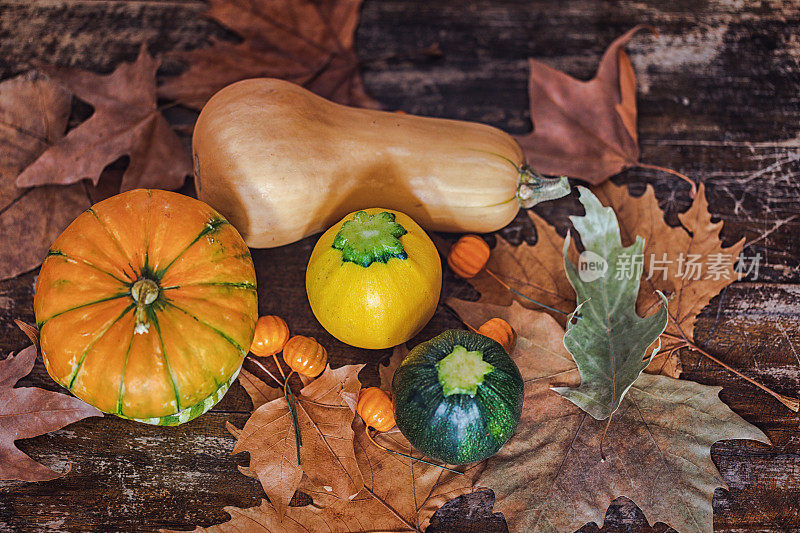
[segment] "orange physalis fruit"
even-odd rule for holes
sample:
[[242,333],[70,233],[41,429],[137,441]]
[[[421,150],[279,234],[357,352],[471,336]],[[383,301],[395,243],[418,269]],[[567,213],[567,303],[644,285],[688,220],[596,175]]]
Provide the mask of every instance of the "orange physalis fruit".
[[459,277],[467,279],[474,277],[484,268],[488,261],[490,254],[490,249],[487,243],[480,236],[469,234],[461,237],[451,248],[447,257],[447,262],[452,271]]
[[357,412],[364,421],[366,425],[372,427],[378,431],[383,432],[390,430],[395,426],[395,420],[392,401],[386,393],[377,387],[371,387],[366,389],[362,389],[360,393],[357,405]]
[[255,334],[250,349],[252,353],[258,356],[267,357],[278,353],[282,351],[290,336],[289,329],[286,323],[282,318],[272,315],[258,317],[255,329]]
[[517,334],[511,325],[506,321],[500,318],[492,318],[481,326],[476,332],[498,342],[509,354],[514,350],[517,340]]
[[299,374],[309,377],[316,377],[324,371],[327,363],[327,350],[313,338],[300,335],[297,335],[290,338],[283,348],[283,358],[285,362],[291,369]]

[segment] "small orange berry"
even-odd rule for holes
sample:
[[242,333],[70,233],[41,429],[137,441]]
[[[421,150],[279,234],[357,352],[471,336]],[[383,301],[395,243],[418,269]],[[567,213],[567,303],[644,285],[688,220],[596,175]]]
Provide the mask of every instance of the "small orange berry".
[[357,407],[357,412],[364,421],[366,425],[372,427],[378,431],[383,432],[387,431],[395,426],[395,420],[392,401],[386,393],[377,387],[371,387],[360,391]]
[[486,242],[480,237],[476,235],[469,234],[461,237],[451,248],[447,257],[447,262],[452,271],[458,276],[465,279],[471,278],[478,274],[486,265],[490,256],[490,249]]
[[283,348],[283,358],[286,364],[294,371],[308,377],[316,377],[324,371],[327,364],[327,350],[313,338],[300,335],[297,335],[290,338]]
[[288,326],[282,318],[272,315],[268,315],[259,317],[256,324],[254,338],[251,345],[250,350],[253,354],[263,357],[272,355],[282,351],[290,335]]
[[515,348],[517,340],[517,335],[511,324],[500,318],[492,318],[481,326],[478,330],[478,333],[494,340],[503,346],[504,349],[510,354]]

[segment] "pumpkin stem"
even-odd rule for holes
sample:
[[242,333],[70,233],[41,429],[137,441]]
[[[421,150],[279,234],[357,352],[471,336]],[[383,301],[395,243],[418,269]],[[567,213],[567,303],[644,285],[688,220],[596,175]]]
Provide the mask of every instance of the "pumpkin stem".
[[543,176],[527,165],[523,165],[518,168],[519,172],[519,179],[517,187],[516,197],[523,208],[529,208],[539,203],[560,198],[569,194],[570,190],[568,179],[564,176],[551,178]]
[[142,278],[135,282],[131,288],[131,295],[136,303],[136,320],[135,333],[146,333],[149,329],[149,323],[147,317],[147,307],[155,301],[159,297],[160,290],[156,282],[147,278]]
[[345,221],[335,238],[332,247],[342,251],[342,261],[347,262],[352,262],[366,268],[375,262],[385,263],[392,258],[406,259],[407,255],[399,238],[408,232],[403,226],[395,221],[395,214],[385,211],[370,215],[365,211],[358,211],[353,215],[352,219]]

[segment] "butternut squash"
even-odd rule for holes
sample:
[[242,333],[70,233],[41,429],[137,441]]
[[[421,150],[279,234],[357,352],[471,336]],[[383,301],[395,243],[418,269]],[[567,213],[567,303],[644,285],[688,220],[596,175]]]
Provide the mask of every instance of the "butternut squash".
[[348,213],[377,205],[406,213],[427,230],[455,232],[488,232],[502,228],[514,218],[520,206],[529,207],[541,201],[557,198],[569,193],[566,178],[544,178],[525,166],[522,150],[512,137],[498,129],[482,124],[354,108],[333,103],[289,82],[275,79],[252,79],[235,83],[218,92],[203,108],[194,130],[193,143],[196,188],[200,199],[214,207],[236,227],[250,247],[273,247],[287,244],[330,227]]

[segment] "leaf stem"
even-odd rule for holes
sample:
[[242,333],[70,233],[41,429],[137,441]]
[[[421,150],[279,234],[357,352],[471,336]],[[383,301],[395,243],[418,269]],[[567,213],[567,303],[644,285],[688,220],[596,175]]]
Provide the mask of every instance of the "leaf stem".
[[601,461],[604,462],[606,461],[606,457],[604,451],[604,443],[608,429],[609,429],[614,413],[612,412],[609,416],[606,424],[603,431],[600,443],[600,447]]
[[[289,384],[288,376],[284,385],[284,392],[286,400],[290,410],[296,438],[296,449],[298,465],[301,465],[300,450],[302,444],[301,431],[300,433],[299,422],[296,413],[296,400]],[[290,378],[292,373],[288,375]]]
[[410,455],[390,449],[377,443],[373,438],[369,431],[368,425],[365,429],[365,433],[373,445],[385,451],[411,459],[411,460],[420,462],[458,474],[463,475],[464,473],[447,467],[442,465],[436,464],[425,460],[421,458],[416,458]]
[[302,445],[302,441],[298,418],[296,412],[296,400],[289,384],[289,379],[293,372],[287,377],[281,367],[275,354],[272,355],[284,380],[280,381],[278,378],[256,359],[252,357],[248,358],[274,380],[283,389],[286,402],[289,409],[295,434],[297,458],[298,464],[301,465],[300,448]]
[[248,357],[249,360],[254,363],[263,371],[279,385],[277,386],[283,387],[285,384],[275,377],[273,373],[266,368],[266,367],[253,357]]
[[521,293],[510,286],[495,274],[487,268],[484,268],[484,271],[493,278],[501,285],[512,293],[524,299],[542,307],[557,313],[568,315],[569,313],[559,310],[535,300]]
[[697,193],[697,186],[694,180],[683,174],[679,172],[665,167],[640,162],[636,162],[636,166],[640,168],[645,168],[649,169],[656,170],[674,175],[687,182],[691,185],[690,196],[691,200],[695,198]]
[[678,347],[686,347],[697,352],[731,372],[738,376],[772,396],[787,407],[794,412],[800,411],[800,400],[782,395],[774,391],[768,387],[747,376],[718,359],[701,348],[693,342],[688,340],[685,336],[680,336],[665,332],[661,335],[682,341],[686,344]]

